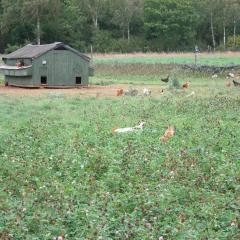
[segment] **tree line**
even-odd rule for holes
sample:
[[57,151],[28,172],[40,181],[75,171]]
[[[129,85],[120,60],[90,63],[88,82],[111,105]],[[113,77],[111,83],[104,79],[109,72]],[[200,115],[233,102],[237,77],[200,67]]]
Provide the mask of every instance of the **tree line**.
[[143,52],[154,51],[192,51],[196,44],[202,50],[214,51],[217,50],[236,50],[240,48],[240,0],[144,0],[0,0],[0,52],[10,52],[28,43],[42,44],[60,41],[70,45],[84,52],[89,52],[91,48],[95,52],[134,52],[139,51]]

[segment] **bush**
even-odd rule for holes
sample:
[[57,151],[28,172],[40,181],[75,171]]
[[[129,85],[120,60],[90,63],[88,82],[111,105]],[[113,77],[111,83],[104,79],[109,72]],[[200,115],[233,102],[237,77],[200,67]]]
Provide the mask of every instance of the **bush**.
[[240,35],[237,35],[236,38],[236,43],[234,46],[234,36],[230,36],[227,41],[227,45],[228,49],[234,50],[239,49],[240,49]]
[[113,40],[110,32],[106,31],[102,31],[98,30],[94,32],[93,40],[93,44],[94,52],[100,52],[104,53],[105,52],[109,52],[111,48]]
[[4,77],[2,76],[0,76],[0,84],[4,84]]
[[8,54],[15,51],[23,46],[19,45],[16,45],[18,44],[12,45],[8,44],[6,50],[5,48],[5,53]]
[[171,76],[170,88],[180,89],[181,87],[181,85],[178,79],[174,73],[172,77]]
[[146,44],[145,40],[140,37],[131,37],[130,42],[126,39],[120,38],[119,39],[113,38],[112,34],[110,32],[101,30],[102,31],[98,30],[94,32],[93,43],[94,52],[103,52],[101,53],[116,52],[126,53],[133,52],[140,52],[144,51]]

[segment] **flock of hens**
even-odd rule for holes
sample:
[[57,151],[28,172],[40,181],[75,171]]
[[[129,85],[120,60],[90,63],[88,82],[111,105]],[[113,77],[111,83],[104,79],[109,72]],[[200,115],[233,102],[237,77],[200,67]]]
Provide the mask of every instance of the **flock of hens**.
[[[124,92],[124,91],[122,88],[117,90],[116,96],[123,96],[123,95],[127,96],[131,95],[129,96],[135,96],[139,93],[138,92],[136,89],[131,89]],[[150,96],[151,94],[151,90],[150,90],[146,88],[144,88],[143,91],[143,95],[146,96]],[[182,85],[182,89],[188,89],[190,85],[190,84],[188,81],[186,82]],[[170,79],[170,78],[169,74],[166,78],[162,78],[161,81],[164,81],[162,82],[168,83]],[[163,88],[161,92],[165,91],[163,90]]]
[[[136,131],[141,130],[144,128],[145,124],[145,122],[140,122],[140,124],[136,126],[132,127],[118,128],[113,128],[112,131],[114,134],[135,132]],[[168,140],[174,136],[175,132],[175,128],[172,126],[168,126],[163,136],[160,137],[160,142],[163,143],[167,142]],[[137,90],[131,90],[133,89],[127,90],[125,93],[123,89],[118,89],[117,92],[117,96],[129,95],[134,96],[138,94]],[[148,89],[144,88],[143,90],[143,94],[144,96],[148,96],[151,95],[151,91]],[[189,82],[185,82],[182,86],[183,89],[188,89],[190,85]],[[166,78],[162,78],[161,81],[168,83],[170,79],[170,78],[169,74]],[[135,91],[133,95],[129,94],[132,92],[130,91]],[[162,91],[163,93],[163,90]]]
[[[145,125],[145,122],[140,122],[140,124],[134,127],[118,128],[111,129],[114,134],[122,133],[126,133],[133,132],[143,129]],[[167,142],[168,140],[174,136],[175,132],[175,128],[172,126],[168,126],[163,136],[160,137],[160,142],[163,143]],[[138,95],[138,91],[135,89],[131,89],[124,92],[124,90],[122,89],[118,89],[117,92],[117,96],[124,96],[122,95],[129,96],[134,96]],[[227,87],[231,87],[233,82],[233,85],[236,87],[240,87],[240,82],[236,81],[235,75],[233,73],[229,73],[227,76],[227,79],[231,78],[232,80],[232,84],[231,82],[227,82]],[[148,89],[144,88],[143,90],[143,94],[144,96],[148,96],[151,95],[151,91]],[[190,85],[191,84],[187,81],[182,85],[182,89],[188,89]],[[170,79],[170,78],[169,74],[166,78],[162,78],[161,81],[168,83]],[[218,78],[218,76],[216,74],[211,77],[213,78]],[[195,95],[194,94],[194,92],[192,92],[189,96]]]

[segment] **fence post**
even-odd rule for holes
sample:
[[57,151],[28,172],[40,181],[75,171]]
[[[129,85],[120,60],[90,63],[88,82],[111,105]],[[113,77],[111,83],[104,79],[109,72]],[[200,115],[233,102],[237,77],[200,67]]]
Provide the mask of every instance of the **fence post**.
[[198,61],[198,57],[199,49],[197,45],[195,45],[195,52],[194,50],[195,56],[195,66],[197,66]]

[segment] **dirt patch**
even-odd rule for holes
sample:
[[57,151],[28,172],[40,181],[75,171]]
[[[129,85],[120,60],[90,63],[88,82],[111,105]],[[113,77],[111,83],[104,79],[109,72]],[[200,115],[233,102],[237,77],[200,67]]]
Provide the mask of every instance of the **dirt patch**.
[[[78,95],[84,97],[117,97],[117,90],[122,88],[125,92],[128,88],[129,90],[129,85],[125,84],[125,85],[103,86],[97,86],[95,85],[87,87],[82,88],[64,89],[49,89],[45,88],[35,89],[23,88],[7,86],[0,85],[0,95],[14,96],[18,97],[19,96],[44,96],[42,95],[51,96],[59,96],[63,95],[70,96]],[[151,90],[153,94],[160,94],[162,90],[161,86],[149,86],[143,85],[145,86],[134,86],[139,92],[139,94],[142,94],[143,90],[143,88],[147,88]]]

